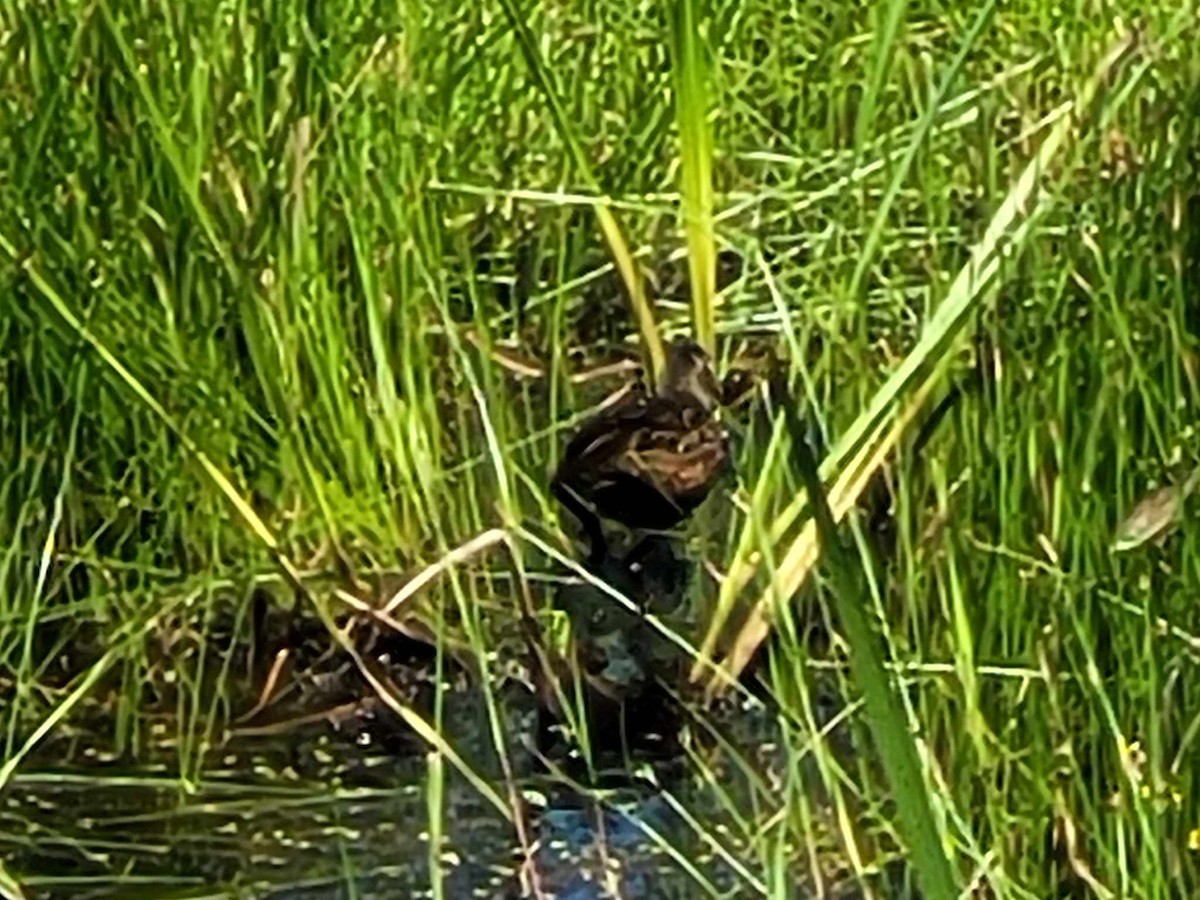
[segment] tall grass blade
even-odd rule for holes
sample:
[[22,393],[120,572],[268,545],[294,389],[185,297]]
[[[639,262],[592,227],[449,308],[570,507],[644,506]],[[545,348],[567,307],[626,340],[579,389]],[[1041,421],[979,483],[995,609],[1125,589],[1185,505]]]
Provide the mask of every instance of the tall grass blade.
[[695,339],[711,354],[715,351],[716,257],[713,217],[713,189],[712,178],[713,144],[709,118],[709,58],[704,42],[702,0],[678,0],[671,6],[670,39],[676,120],[679,131],[681,212],[687,245]]
[[[542,92],[555,127],[580,180],[597,193],[601,192],[593,168],[568,116],[561,99],[562,93],[552,70],[543,58],[536,40],[515,0],[500,0],[534,80]],[[640,270],[614,214],[609,206],[595,202],[593,208],[606,241],[629,294],[630,305],[639,329],[652,374],[656,376],[663,368],[665,357],[661,336],[648,299]]]
[[[988,0],[979,11],[953,59],[947,68],[929,101],[890,180],[884,196],[877,209],[869,232],[856,264],[847,293],[849,298],[857,298],[868,271],[883,240],[888,217],[899,195],[918,152],[929,134],[945,99],[963,67],[968,54],[975,46],[985,26],[990,20],[995,7],[995,0]],[[903,4],[893,3],[888,22],[889,28],[897,27]],[[872,108],[879,88],[873,81],[872,90],[868,92],[869,104]],[[876,59],[891,59],[891,46]],[[882,77],[882,73],[876,71],[875,79]],[[865,121],[860,118],[859,126]]]
[[427,754],[426,800],[430,840],[427,848],[431,887],[431,894],[434,900],[442,900],[445,896],[445,878],[442,869],[443,849],[445,837],[445,777],[443,759],[441,755],[434,750]]
[[794,457],[811,501],[813,516],[828,565],[834,603],[849,646],[848,656],[854,681],[863,694],[866,715],[896,806],[897,825],[903,838],[908,842],[912,863],[926,898],[946,900],[958,896],[957,881],[947,854],[903,705],[884,666],[878,630],[871,622],[869,594],[861,561],[854,559],[841,542],[812,454],[808,447],[794,401],[783,403],[791,438]]
[[[92,348],[120,383],[133,393],[177,439],[202,468],[208,478],[233,507],[239,516],[275,558],[290,580],[297,585],[301,584],[299,573],[283,553],[278,541],[271,531],[229,479],[199,447],[174,419],[162,404],[73,311],[66,301],[34,266],[26,262],[23,267],[29,280],[63,322]],[[20,263],[21,259],[15,244],[0,232],[0,248],[16,262]]]
[[[967,54],[976,43],[994,8],[994,0],[990,0],[979,12],[916,125],[900,158],[876,213],[853,272],[846,296],[857,297],[862,283],[882,241],[888,217],[916,157],[944,106],[945,99],[963,65]],[[716,615],[711,621],[701,649],[705,653],[711,653],[719,638],[718,630],[722,628],[739,592],[744,588],[752,571],[748,563],[757,541],[752,524],[749,520],[742,530],[728,578],[721,585]],[[904,15],[904,4],[889,4],[885,28],[878,36],[877,63],[858,123],[860,130],[865,120],[865,111],[873,108],[886,71],[886,58],[890,59],[893,44]],[[799,496],[775,525],[774,538],[779,539],[800,513],[804,499]],[[774,485],[769,471],[761,472],[756,490]],[[769,288],[775,293],[774,283],[765,261],[760,265]],[[833,500],[834,511],[839,509],[838,499]],[[786,311],[786,304],[780,302],[776,305]],[[831,496],[840,498],[835,489]],[[699,673],[692,671],[693,680]]]
[[855,145],[860,152],[866,148],[876,124],[876,117],[884,87],[887,83],[891,65],[895,55],[895,49],[907,12],[908,0],[889,0],[891,2],[876,4],[873,9],[873,15],[878,20],[870,56],[873,61],[870,77],[864,87],[855,122]]
[[[895,445],[915,411],[914,401],[929,395],[971,315],[981,306],[1005,262],[1012,259],[1026,243],[1035,223],[1051,204],[1050,193],[1043,189],[1056,157],[1077,130],[1080,118],[1093,105],[1105,83],[1136,46],[1136,32],[1121,36],[1107,53],[1077,99],[1058,108],[1051,130],[1004,200],[949,289],[945,299],[927,323],[919,341],[872,399],[871,403],[833,447],[819,469],[823,483],[838,478],[830,497],[834,508],[850,509],[887,452]],[[715,691],[740,673],[768,632],[770,610],[800,589],[817,556],[815,528],[806,527],[785,551],[769,587],[755,603],[724,664],[726,675],[714,678],[708,690]],[[748,583],[757,564],[748,554],[731,565],[725,590],[736,592]],[[775,539],[808,507],[808,495],[800,495],[775,522]],[[1115,103],[1128,96],[1128,92],[1119,93]]]
[[2,861],[0,861],[0,897],[4,900],[25,900],[26,895],[22,890],[18,882],[6,869]]
[[201,177],[199,171],[189,171],[184,159],[184,153],[173,137],[170,123],[155,99],[142,69],[137,65],[135,53],[127,41],[106,0],[101,0],[99,7],[128,76],[133,82],[144,105],[154,134],[163,155],[178,180],[179,186],[190,205],[197,223],[234,284],[240,284],[240,272],[235,264],[229,244],[222,239],[214,221],[200,194]]
[[[178,440],[200,465],[209,479],[227,499],[251,530],[272,554],[292,585],[308,594],[299,572],[283,551],[277,538],[241,495],[231,481],[193,441],[159,401],[74,313],[50,283],[31,264],[23,266],[30,280],[55,311],[97,354],[112,371]],[[318,612],[332,635],[358,665],[363,675],[382,700],[422,738],[453,764],[473,786],[508,819],[513,815],[494,789],[476,773],[436,730],[383,683],[369,668],[353,646],[328,615],[321,603],[315,603]],[[22,751],[8,760],[0,770],[0,788],[11,777],[21,759],[93,686],[116,658],[111,649],[89,672],[87,676],[57,711],[36,730]],[[19,262],[16,246],[0,233],[0,249]]]

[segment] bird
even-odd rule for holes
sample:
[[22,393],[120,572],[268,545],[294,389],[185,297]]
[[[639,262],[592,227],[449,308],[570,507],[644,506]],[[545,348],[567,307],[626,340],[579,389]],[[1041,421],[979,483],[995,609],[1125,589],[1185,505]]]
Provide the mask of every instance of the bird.
[[708,354],[694,341],[679,338],[669,346],[665,370],[656,391],[651,394],[639,379],[621,402],[587,420],[568,443],[550,484],[553,495],[581,524],[590,543],[588,564],[600,564],[608,552],[600,519],[606,519],[636,530],[664,531],[679,525],[708,495],[721,474],[728,468],[730,454],[727,434],[714,415],[725,393],[713,371]]

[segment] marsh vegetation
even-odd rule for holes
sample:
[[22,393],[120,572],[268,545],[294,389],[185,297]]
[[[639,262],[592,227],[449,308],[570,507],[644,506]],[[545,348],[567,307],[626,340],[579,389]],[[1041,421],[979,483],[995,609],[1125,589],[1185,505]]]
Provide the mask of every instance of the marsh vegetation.
[[[436,896],[1182,897],[1200,886],[1200,537],[1189,516],[1200,407],[1200,65],[1193,3],[743,3],[171,4],[104,0],[0,6],[0,897]],[[693,338],[739,402],[639,422],[605,463],[561,468],[572,434],[642,376],[653,392],[675,337]],[[585,542],[561,499],[606,503],[597,486],[650,471],[658,487],[604,508],[635,528]]]

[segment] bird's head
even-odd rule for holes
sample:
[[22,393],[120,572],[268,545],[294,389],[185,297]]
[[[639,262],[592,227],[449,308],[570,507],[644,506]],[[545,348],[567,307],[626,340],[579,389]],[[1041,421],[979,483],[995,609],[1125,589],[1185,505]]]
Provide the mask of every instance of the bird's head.
[[678,339],[669,346],[665,370],[659,388],[659,394],[665,398],[698,405],[708,412],[712,412],[719,404],[722,394],[722,388],[713,371],[708,354],[695,341]]

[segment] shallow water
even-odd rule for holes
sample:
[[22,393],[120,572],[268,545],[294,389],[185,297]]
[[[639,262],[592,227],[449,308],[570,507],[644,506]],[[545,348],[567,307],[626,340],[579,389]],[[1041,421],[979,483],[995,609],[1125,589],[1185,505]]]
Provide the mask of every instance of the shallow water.
[[[579,789],[589,777],[570,741],[562,739],[522,678],[492,687],[513,775],[527,806],[531,854],[520,846],[517,829],[444,759],[440,847],[430,847],[429,747],[381,702],[346,655],[331,652],[323,624],[260,604],[258,631],[276,635],[295,655],[285,691],[249,723],[235,713],[253,707],[271,653],[238,641],[236,628],[210,623],[203,640],[225,644],[230,671],[245,671],[246,697],[225,697],[235,722],[231,733],[215,737],[199,771],[180,775],[181,760],[198,757],[179,748],[178,698],[170,683],[148,685],[136,762],[111,746],[114,700],[100,691],[26,761],[0,801],[0,859],[33,897],[252,897],[301,898],[439,896],[499,898],[521,896],[522,886],[562,900],[683,898],[757,895],[671,807],[677,801],[710,830],[727,816],[707,785],[687,770],[677,738],[688,720],[655,681],[673,670],[670,654],[642,622],[576,585],[558,597],[578,636],[597,651],[596,673],[610,681],[628,674],[638,685],[625,703],[593,698],[590,707],[603,789]],[[471,676],[447,662],[440,733],[474,771],[505,796],[504,768],[493,741],[484,693]],[[358,651],[385,669],[399,695],[431,723],[435,695],[429,646],[368,624],[354,633]],[[713,712],[711,722],[766,773],[783,765],[775,722],[763,708],[730,703]],[[654,565],[607,574],[658,614],[680,607],[687,570],[664,544]],[[148,671],[170,672],[181,643],[166,639],[162,665]],[[521,638],[513,637],[505,657],[523,657]]]
[[[368,741],[319,726],[297,734],[237,740],[215,752],[193,788],[185,791],[167,745],[150,754],[161,760],[132,767],[90,750],[74,753],[61,740],[47,746],[18,774],[0,805],[0,855],[34,897],[161,897],[246,896],[291,898],[432,896],[425,756],[413,738],[407,751],[380,753]],[[532,810],[536,877],[545,895],[574,900],[612,896],[645,898],[697,896],[696,885],[647,833],[647,827],[694,859],[686,830],[653,786],[630,784],[608,794],[604,808],[574,791],[527,776],[522,783],[546,804]],[[448,765],[441,864],[444,897],[519,897],[520,852],[513,827]],[[487,713],[470,691],[446,700],[451,742],[480,770],[492,770],[494,754],[482,729]],[[729,883],[710,862],[708,876]],[[530,759],[514,763],[529,769]]]

